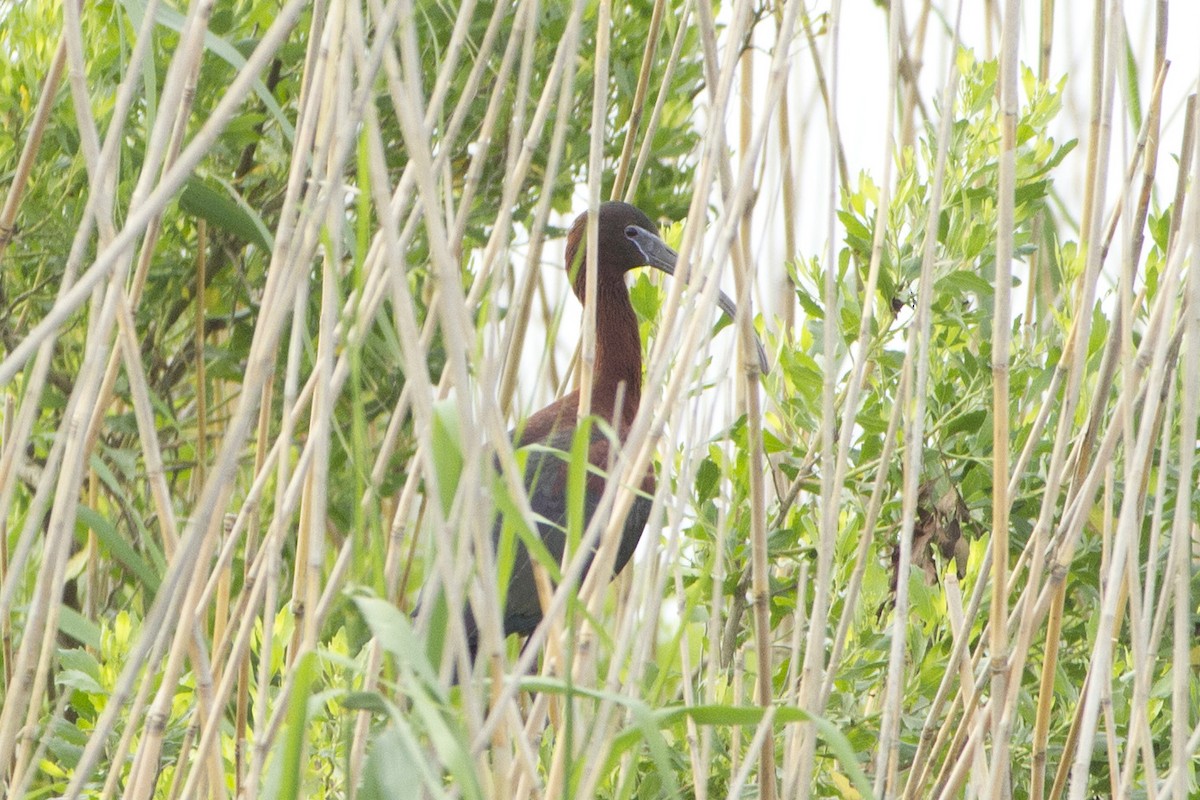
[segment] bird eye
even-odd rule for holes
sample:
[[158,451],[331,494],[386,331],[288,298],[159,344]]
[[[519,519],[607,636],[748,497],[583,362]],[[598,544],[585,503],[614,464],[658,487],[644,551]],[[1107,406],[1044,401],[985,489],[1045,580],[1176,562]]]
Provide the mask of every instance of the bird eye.
[[625,234],[628,238],[633,239],[637,238],[637,228],[634,226],[627,226],[625,229]]

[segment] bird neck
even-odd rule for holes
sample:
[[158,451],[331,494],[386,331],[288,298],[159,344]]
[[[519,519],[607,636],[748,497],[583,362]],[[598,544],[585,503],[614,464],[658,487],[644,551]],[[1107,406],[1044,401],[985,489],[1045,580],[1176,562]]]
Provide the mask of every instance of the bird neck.
[[[642,365],[641,344],[636,316],[623,280],[598,281],[596,303],[596,353],[591,413],[607,418],[618,430],[631,423],[639,406],[642,384]],[[616,419],[618,402],[620,406],[620,420]]]

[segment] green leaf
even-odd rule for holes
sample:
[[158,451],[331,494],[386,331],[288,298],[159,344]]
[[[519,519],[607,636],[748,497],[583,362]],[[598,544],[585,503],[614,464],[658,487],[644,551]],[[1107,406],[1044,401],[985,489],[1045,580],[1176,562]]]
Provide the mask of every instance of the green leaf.
[[1015,203],[1018,207],[1043,198],[1047,195],[1051,183],[1049,179],[1046,179],[1025,184],[1017,187],[1015,191]]
[[388,713],[388,702],[377,692],[350,692],[342,697],[341,704],[345,709],[360,711],[368,711],[374,713]]
[[411,757],[410,748],[406,745],[405,738],[396,727],[391,726],[373,736],[363,776],[363,784],[357,796],[362,800],[404,800],[423,796],[422,782],[412,778],[418,770]]
[[288,702],[286,721],[276,762],[279,766],[279,777],[278,792],[275,796],[284,800],[296,800],[300,795],[302,778],[306,773],[304,766],[304,753],[308,730],[309,701],[317,675],[318,656],[313,650],[302,655],[293,670],[294,678]]
[[[128,541],[122,537],[115,525],[99,513],[87,506],[81,505],[77,507],[79,520],[94,532],[103,547],[135,576],[140,580],[144,588],[152,595],[156,593],[160,584],[159,575],[154,572]],[[86,539],[80,538],[81,544]]]
[[720,467],[710,458],[706,458],[698,465],[695,483],[695,488],[698,505],[715,497],[718,483],[721,476]]
[[196,177],[191,177],[187,183],[180,197],[180,207],[188,213],[205,220],[211,225],[261,249],[265,254],[273,250],[273,239],[261,217],[250,208],[231,186],[223,185],[219,188],[213,187]]
[[[58,656],[59,664],[64,668],[85,673],[97,683],[101,682],[101,667],[95,656],[87,650],[80,648],[58,650]],[[94,647],[97,652],[100,648],[99,637]],[[93,647],[91,643],[87,643],[87,647]]]
[[640,320],[654,320],[658,318],[662,303],[662,296],[658,287],[651,280],[644,271],[636,277],[630,289],[630,300]]
[[584,516],[588,483],[589,454],[591,435],[594,419],[587,418],[580,421],[573,435],[568,463],[567,484],[567,552],[577,552],[584,528]]
[[[100,627],[71,607],[64,605],[60,608],[59,625],[59,630],[85,645],[99,651],[101,644],[101,634]],[[98,667],[96,673],[97,679],[99,674]],[[70,652],[81,652],[79,651],[66,651]]]
[[1126,66],[1126,87],[1128,98],[1126,105],[1130,113],[1132,130],[1137,131],[1142,128],[1142,109],[1140,99],[1139,72],[1138,62],[1128,30],[1126,29],[1124,38]]
[[[246,57],[229,41],[208,30],[205,34],[205,48],[228,63],[235,71],[240,72],[246,67]],[[290,143],[294,138],[295,132],[294,127],[274,97],[260,78],[254,82],[254,92],[264,104],[286,138]],[[161,3],[156,6],[155,19],[156,23],[178,34],[182,32],[185,21],[184,16],[172,7]],[[147,4],[144,0],[121,0],[126,10],[139,27],[145,16]]]
[[796,293],[797,300],[808,317],[815,320],[821,320],[824,316],[823,307],[803,289],[798,287]]
[[[765,713],[764,708],[715,704],[691,706],[674,706],[652,709],[642,701],[625,695],[566,683],[561,680],[536,677],[526,677],[520,680],[523,689],[546,694],[573,695],[616,704],[627,708],[634,719],[633,725],[615,737],[604,772],[612,771],[627,751],[649,735],[681,724],[690,717],[696,725],[749,727],[761,723]],[[859,757],[842,732],[828,720],[792,706],[776,706],[774,720],[777,725],[810,722],[816,727],[818,736],[834,754],[863,798],[873,798],[874,794],[859,763]]]
[[107,691],[91,676],[78,670],[66,669],[57,673],[55,677],[56,685],[72,689],[93,695],[104,695]]
[[971,411],[957,416],[948,422],[945,427],[945,432],[946,436],[951,436],[957,433],[963,432],[968,433],[974,433],[980,430],[983,423],[987,416],[987,410],[982,410]]
[[869,229],[867,225],[850,212],[844,211],[838,211],[838,218],[842,223],[846,230],[847,235],[865,244],[869,247],[872,237]]
[[460,424],[454,399],[445,399],[434,404],[433,427],[432,434],[434,467],[438,482],[439,497],[444,515],[450,513],[462,470],[463,463]]
[[438,682],[435,672],[428,659],[424,656],[425,652],[408,616],[387,601],[369,596],[355,596],[354,602],[372,634],[386,651],[396,658],[398,663],[416,674],[429,686],[436,686]]
[[993,285],[972,270],[964,269],[952,272],[937,280],[935,284],[935,295],[946,293],[957,295],[973,293],[985,298],[993,296]]

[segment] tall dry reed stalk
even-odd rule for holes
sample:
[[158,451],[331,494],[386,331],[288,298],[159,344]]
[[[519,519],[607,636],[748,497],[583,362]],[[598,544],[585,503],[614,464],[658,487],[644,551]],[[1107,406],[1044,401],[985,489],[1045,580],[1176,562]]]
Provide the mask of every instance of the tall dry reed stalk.
[[[1169,79],[1168,0],[1156,2],[1153,45],[1144,53],[1125,27],[1139,4],[1094,0],[1091,33],[1087,124],[1062,123],[1087,153],[1081,187],[1056,179],[1034,221],[1023,219],[1023,112],[1034,84],[1021,81],[1023,57],[1052,85],[1064,3],[1007,0],[972,18],[968,4],[917,1],[876,8],[658,0],[646,15],[611,1],[463,3],[436,40],[428,4],[284,1],[242,54],[223,37],[232,7],[195,1],[181,18],[154,0],[143,10],[111,9],[131,41],[120,82],[101,84],[91,8],[66,2],[20,142],[4,163],[0,261],[26,236],[48,132],[72,131],[87,186],[53,293],[34,315],[6,316],[0,363],[0,621],[3,645],[0,775],[6,797],[375,797],[397,788],[414,797],[784,796],[975,797],[1188,797],[1200,735],[1195,709],[1196,432],[1200,406],[1200,169],[1194,75]],[[643,403],[575,556],[537,568],[546,621],[519,651],[503,640],[492,526],[498,504],[515,526],[535,524],[508,429],[576,379],[587,399],[596,349],[594,275],[588,281],[577,358],[564,362],[554,339],[571,339],[557,238],[563,182],[578,181],[570,213],[648,195],[663,130],[679,136],[673,87],[695,69],[694,146],[670,162],[688,170],[678,276],[657,294]],[[285,60],[297,87],[274,119],[283,167],[273,208],[241,210],[268,245],[250,303],[252,339],[237,377],[212,369],[213,352],[237,343],[208,324],[226,312],[211,288],[220,232],[196,223],[186,371],[193,447],[179,482],[180,446],[157,387],[162,365],[147,347],[160,245],[190,219],[181,198],[197,172],[212,168],[246,107],[276,102],[263,77]],[[931,445],[942,430],[934,373],[943,361],[948,210],[995,175],[994,225],[979,256],[955,269],[987,276],[989,324],[966,349],[987,361],[986,451],[951,455]],[[961,575],[942,565],[933,621],[921,599],[923,493],[952,455],[990,469],[990,492],[959,522],[984,528]],[[952,158],[969,115],[963,47],[989,47],[997,33],[995,162],[971,185]],[[867,191],[845,118],[851,72],[878,62],[880,170]],[[610,589],[606,569],[641,475],[655,462],[660,479],[641,553]],[[122,510],[109,483],[112,432],[131,413],[140,509]],[[369,416],[371,343],[383,338],[402,390]],[[711,311],[722,282],[739,298],[733,335],[714,334]],[[459,607],[478,612],[480,659],[471,662]],[[776,364],[764,377],[752,356],[757,317]],[[215,96],[203,70],[216,59],[237,67]],[[613,60],[631,40],[633,20],[645,25],[639,61]],[[854,203],[871,225],[861,253],[850,245]],[[867,38],[858,16],[886,18],[886,46]],[[1179,159],[1173,188],[1158,171],[1169,153]],[[690,497],[721,466],[707,505]],[[905,216],[915,185],[924,192],[920,215]],[[933,679],[925,659],[935,644],[942,658]],[[88,713],[85,738],[63,738]],[[1090,551],[1099,579],[1077,571]],[[864,45],[887,55],[853,63]],[[581,580],[591,544],[599,566]],[[594,215],[585,247],[600,248]]]

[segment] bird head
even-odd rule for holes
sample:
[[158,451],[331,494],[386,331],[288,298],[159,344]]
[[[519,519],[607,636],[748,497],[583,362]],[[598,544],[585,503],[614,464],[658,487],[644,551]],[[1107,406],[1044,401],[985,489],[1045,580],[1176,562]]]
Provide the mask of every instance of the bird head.
[[[623,286],[623,277],[626,272],[641,267],[653,267],[674,276],[678,257],[677,253],[664,242],[657,232],[657,227],[645,213],[631,204],[615,201],[602,203],[599,210],[598,240],[599,260],[597,267],[598,282],[602,285],[616,282]],[[585,297],[586,273],[585,265],[587,217],[586,212],[577,216],[568,233],[565,254],[567,268],[575,294],[582,303]],[[718,292],[717,305],[733,320],[736,316],[736,306],[723,292]],[[761,342],[755,337],[760,370],[765,374],[768,370],[766,354]]]
[[[600,205],[598,230],[599,258],[597,273],[599,282],[619,281],[627,271],[640,267],[654,267],[673,275],[678,255],[657,235],[657,227],[644,212],[627,203],[612,201]],[[585,295],[586,275],[584,256],[586,249],[587,212],[576,218],[568,234],[566,248],[566,263],[576,295],[582,300]]]

